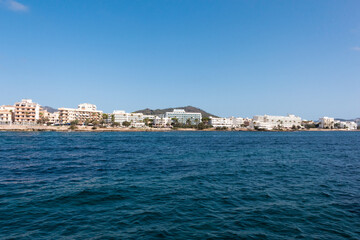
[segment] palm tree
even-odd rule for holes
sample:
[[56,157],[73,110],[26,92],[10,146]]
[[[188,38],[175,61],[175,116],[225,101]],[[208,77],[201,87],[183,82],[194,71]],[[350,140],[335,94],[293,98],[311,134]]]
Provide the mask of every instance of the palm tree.
[[187,125],[191,125],[191,120],[189,119],[187,119],[186,122]]

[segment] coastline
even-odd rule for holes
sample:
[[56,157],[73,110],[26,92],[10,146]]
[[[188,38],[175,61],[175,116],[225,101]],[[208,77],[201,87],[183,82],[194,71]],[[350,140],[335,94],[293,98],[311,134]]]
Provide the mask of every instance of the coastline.
[[[151,127],[143,128],[129,128],[109,127],[92,129],[92,126],[77,126],[77,129],[72,130],[67,126],[38,126],[16,125],[0,125],[0,132],[40,132],[44,131],[49,132],[162,132],[185,131],[231,131],[241,131],[256,132],[260,132],[259,130],[255,130],[246,128],[241,128],[222,130],[217,130],[214,128],[200,130],[192,128],[179,128],[175,129],[169,128],[149,128]],[[319,131],[324,132],[333,131],[350,132],[348,131],[355,132],[360,130],[335,129],[326,129],[310,128],[312,129],[286,130],[260,130],[263,132],[292,132],[296,131],[311,132],[317,132]]]

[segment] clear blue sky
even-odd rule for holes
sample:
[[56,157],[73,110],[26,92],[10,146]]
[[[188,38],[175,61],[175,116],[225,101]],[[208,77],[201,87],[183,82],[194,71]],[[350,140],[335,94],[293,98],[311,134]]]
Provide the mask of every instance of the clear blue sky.
[[110,112],[115,109],[130,111],[146,108],[160,108],[192,105],[217,115],[251,117],[257,114],[268,114],[281,115],[292,113],[307,119],[316,119],[324,115],[328,116],[348,118],[360,117],[360,1],[306,0],[302,1],[210,0],[205,1],[187,0],[138,0],[121,1],[117,0],[96,1],[90,0],[0,0],[0,104],[12,104],[22,98],[31,98],[42,105],[56,107],[75,107],[80,103],[87,102],[96,104],[101,111]]

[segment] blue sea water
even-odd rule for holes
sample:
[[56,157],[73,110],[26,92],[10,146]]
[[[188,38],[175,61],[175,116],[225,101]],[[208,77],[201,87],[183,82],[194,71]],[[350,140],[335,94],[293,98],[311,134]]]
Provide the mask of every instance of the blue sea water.
[[360,132],[161,132],[103,133],[15,132],[0,132],[0,239],[360,239]]

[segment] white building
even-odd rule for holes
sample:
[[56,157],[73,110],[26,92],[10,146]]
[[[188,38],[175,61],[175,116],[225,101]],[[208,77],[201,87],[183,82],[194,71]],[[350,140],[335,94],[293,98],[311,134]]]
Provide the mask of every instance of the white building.
[[121,110],[114,110],[113,113],[114,117],[114,121],[123,125],[123,122],[130,122],[130,126],[133,127],[143,127],[145,126],[144,119],[144,115],[141,113],[126,113],[125,111]]
[[165,127],[169,127],[171,126],[171,122],[172,122],[171,118],[164,117],[160,117],[156,116],[153,120],[153,125],[151,126],[158,128]]
[[97,111],[97,109],[96,105],[87,103],[82,103],[84,104],[80,104],[79,103],[78,108],[77,110],[82,111]]
[[186,124],[189,119],[191,123],[192,124],[197,124],[201,122],[202,118],[202,117],[201,113],[195,113],[185,112],[185,110],[183,109],[174,109],[173,112],[166,112],[164,116],[165,118],[169,118],[171,119],[176,118],[180,124]]
[[352,121],[335,121],[335,124],[339,126],[339,128],[344,129],[352,130],[356,130],[357,128],[357,123]]
[[358,127],[360,126],[360,118],[358,118],[354,121],[356,122]]
[[102,117],[102,111],[96,109],[96,105],[85,103],[83,104],[79,104],[77,109],[71,108],[59,108],[59,120],[60,124],[64,124],[69,123],[75,120],[78,120],[80,124],[86,123],[84,122],[87,120],[93,121],[91,120],[99,121]]
[[156,116],[154,115],[143,115],[143,118],[146,119],[152,120],[156,118]]
[[210,117],[210,119],[209,124],[216,128],[217,127],[237,128],[238,128],[242,126],[244,122],[243,118],[237,118],[233,117],[227,118],[218,118]]
[[14,121],[15,111],[15,107],[10,105],[2,105],[4,106],[0,106],[0,124],[10,124]]
[[271,130],[275,128],[285,128],[289,129],[294,127],[296,128],[300,128],[301,126],[301,118],[294,115],[282,116],[275,116],[266,115],[262,116],[254,116],[252,121],[250,124],[251,127],[260,129]]
[[322,128],[333,129],[334,127],[335,122],[334,118],[324,117],[323,117],[319,119],[319,128]]

